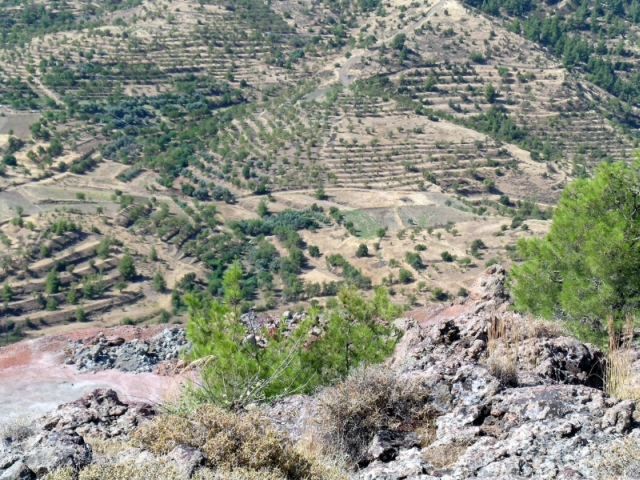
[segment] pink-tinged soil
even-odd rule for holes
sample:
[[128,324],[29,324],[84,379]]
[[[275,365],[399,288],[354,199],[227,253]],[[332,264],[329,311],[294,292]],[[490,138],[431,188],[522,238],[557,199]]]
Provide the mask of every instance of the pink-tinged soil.
[[23,416],[37,416],[55,408],[60,404],[72,401],[97,388],[110,388],[115,390],[123,401],[144,401],[159,404],[177,392],[185,378],[181,376],[164,376],[151,373],[136,374],[112,370],[96,372],[79,372],[74,365],[64,365],[65,356],[64,351],[70,341],[89,340],[102,331],[105,335],[121,337],[128,341],[136,338],[146,339],[162,331],[167,325],[160,325],[151,327],[122,326],[106,329],[94,328],[72,332],[68,334],[26,340],[0,349],[0,422]]

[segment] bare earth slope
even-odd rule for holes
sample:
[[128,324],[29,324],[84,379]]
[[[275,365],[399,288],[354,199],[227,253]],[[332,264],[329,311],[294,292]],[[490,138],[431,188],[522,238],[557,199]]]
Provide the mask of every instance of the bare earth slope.
[[160,403],[169,395],[177,390],[182,380],[180,376],[170,376],[153,373],[131,373],[113,369],[95,372],[79,372],[75,365],[65,364],[70,342],[88,341],[94,338],[102,331],[109,337],[118,337],[128,341],[136,339],[143,341],[163,331],[167,326],[158,326],[146,328],[122,326],[108,329],[87,329],[67,334],[30,339],[0,349],[0,419],[6,420],[18,417],[39,415],[53,409],[62,403],[69,402],[97,388],[107,388],[115,390],[121,398],[127,401],[144,401],[150,403]]

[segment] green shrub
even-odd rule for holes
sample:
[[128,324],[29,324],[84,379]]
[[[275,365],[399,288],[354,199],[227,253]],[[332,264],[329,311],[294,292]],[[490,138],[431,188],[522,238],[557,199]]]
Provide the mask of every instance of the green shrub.
[[125,280],[130,281],[134,280],[137,274],[133,260],[132,256],[127,251],[119,263],[118,270]]
[[456,259],[455,258],[452,254],[447,251],[445,251],[441,253],[441,257],[443,261],[448,262],[452,262]]
[[58,272],[53,268],[47,275],[45,282],[45,293],[50,294],[54,294],[58,293],[61,284]]
[[[360,363],[374,363],[382,361],[392,352],[398,337],[388,321],[400,314],[401,309],[391,303],[385,289],[376,288],[373,300],[366,300],[353,289],[342,289],[338,296],[338,307],[325,313],[324,333],[314,342],[303,348],[315,323],[315,312],[290,334],[285,334],[286,324],[281,324],[274,332],[266,333],[248,331],[246,326],[239,320],[238,299],[240,283],[236,268],[229,268],[223,278],[225,305],[215,301],[205,313],[193,295],[187,295],[186,300],[191,312],[186,332],[193,345],[191,355],[192,360],[205,359],[202,377],[203,388],[192,392],[196,399],[226,406],[237,406],[263,400],[270,400],[292,392],[309,392],[314,388],[345,375]],[[264,346],[258,345],[254,338],[258,334],[267,339]]]
[[363,244],[360,244],[356,252],[356,256],[357,258],[368,257],[369,255],[369,251],[367,245]]
[[308,251],[309,255],[313,258],[319,258],[321,255],[320,251],[318,247],[313,245],[309,245],[308,247]]
[[408,270],[404,268],[400,268],[398,275],[398,279],[400,283],[408,283],[412,281],[413,280],[412,273]]
[[3,301],[8,303],[12,301],[13,295],[13,290],[12,288],[6,280],[3,284],[2,288],[2,292],[1,296]]
[[440,302],[448,300],[449,296],[449,294],[441,288],[437,286],[432,292],[432,300],[435,301],[440,301]]
[[157,292],[162,293],[166,290],[166,281],[163,274],[161,270],[157,270],[154,276],[152,281],[154,288]]
[[493,265],[495,265],[499,263],[499,260],[495,258],[492,258],[485,262],[485,265],[487,268]]
[[419,254],[414,252],[406,252],[405,257],[405,261],[412,267],[417,270],[420,270],[424,268],[424,263],[423,265],[422,260]]
[[470,248],[471,254],[475,257],[479,255],[480,254],[480,250],[485,249],[487,248],[485,243],[480,239],[474,239],[472,243]]
[[84,308],[81,304],[80,306],[78,306],[75,313],[75,317],[76,321],[80,322],[84,322],[87,318]]
[[58,306],[56,301],[55,298],[51,297],[49,297],[47,301],[45,309],[48,311],[54,311],[56,310]]

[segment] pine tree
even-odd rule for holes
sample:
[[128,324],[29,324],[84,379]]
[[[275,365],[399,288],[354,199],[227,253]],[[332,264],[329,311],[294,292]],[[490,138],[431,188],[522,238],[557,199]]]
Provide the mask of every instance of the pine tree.
[[172,292],[171,297],[171,304],[174,310],[174,311],[178,311],[182,306],[182,302],[180,294],[175,288]]
[[264,217],[269,214],[268,206],[267,203],[264,198],[262,199],[261,199],[258,205],[257,212],[260,217]]
[[510,288],[517,309],[546,318],[562,318],[568,327],[590,341],[602,341],[607,333],[602,320],[612,315],[617,322],[623,322],[627,312],[637,312],[640,305],[640,278],[637,273],[640,257],[638,242],[640,238],[640,218],[638,214],[639,195],[637,186],[640,182],[640,159],[637,155],[635,162],[629,165],[624,162],[611,163],[603,162],[592,179],[579,179],[567,186],[553,214],[553,220],[549,232],[544,238],[520,239],[517,244],[519,254],[525,262],[512,266],[509,277]]
[[60,286],[60,280],[58,272],[53,268],[48,274],[45,280],[45,293],[50,294],[54,294],[58,293]]
[[322,182],[319,182],[315,191],[314,195],[316,199],[321,200],[325,199],[326,195],[323,184]]
[[79,306],[78,306],[75,313],[75,317],[78,322],[84,322],[86,319],[86,314],[83,306],[81,305]]
[[127,251],[121,260],[118,266],[118,270],[125,280],[131,281],[135,279],[136,275],[137,275],[133,259],[129,252]]
[[153,284],[154,288],[156,291],[161,293],[165,291],[166,287],[166,282],[161,270],[159,269],[158,269],[155,274],[153,278]]
[[3,285],[2,292],[2,297],[3,301],[7,303],[11,301],[13,296],[13,290],[7,281],[5,281]]
[[72,285],[67,294],[67,303],[72,304],[72,305],[78,302],[78,297],[77,290],[75,285]]

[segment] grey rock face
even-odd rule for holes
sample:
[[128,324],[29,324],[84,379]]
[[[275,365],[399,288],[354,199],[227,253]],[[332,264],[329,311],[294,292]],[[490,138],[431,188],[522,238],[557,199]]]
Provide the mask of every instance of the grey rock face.
[[178,445],[166,456],[173,461],[178,470],[189,475],[193,474],[198,469],[204,465],[205,459],[204,454],[199,450],[195,448],[182,445]]
[[408,433],[398,432],[391,430],[382,430],[375,436],[368,449],[367,454],[369,462],[377,460],[386,463],[396,459],[402,449],[409,449],[420,446],[421,440],[419,436],[413,433]]
[[26,449],[24,457],[24,464],[34,473],[39,477],[55,470],[59,468],[67,466],[77,468],[87,465],[91,462],[92,454],[91,446],[85,443],[83,438],[75,432],[69,431],[64,432],[54,432],[37,436],[33,441],[29,442]]
[[39,478],[56,469],[67,466],[78,469],[92,462],[92,447],[83,440],[85,435],[104,438],[127,435],[136,427],[155,413],[151,406],[140,403],[126,404],[121,402],[114,390],[98,389],[74,402],[62,406],[39,419],[33,433],[25,438],[20,437],[3,439],[0,443],[0,479],[7,480]]
[[[353,477],[359,479],[440,478],[449,480],[472,478],[560,478],[569,479],[600,478],[593,465],[612,442],[627,435],[639,436],[640,430],[633,420],[634,402],[608,398],[602,391],[603,353],[596,347],[569,337],[554,337],[542,333],[520,340],[516,354],[517,384],[516,388],[507,388],[491,374],[487,364],[488,327],[492,313],[486,307],[491,305],[504,312],[504,271],[500,266],[489,269],[472,287],[466,304],[450,307],[451,315],[441,314],[434,320],[428,319],[421,324],[407,320],[400,322],[406,332],[391,362],[407,378],[419,378],[433,393],[433,404],[440,413],[436,421],[435,441],[427,448],[386,447],[376,438],[370,448],[379,456]],[[505,313],[513,321],[526,326],[527,320]]]
[[147,340],[140,341],[136,339],[126,343],[121,337],[107,337],[103,335],[97,336],[97,345],[88,345],[78,342],[71,344],[73,352],[67,360],[67,364],[75,364],[80,371],[100,371],[110,369],[117,369],[121,371],[136,373],[151,372],[155,366],[163,362],[177,360],[182,352],[189,348],[189,343],[186,338],[186,333],[182,327],[169,328]]
[[23,460],[18,460],[0,474],[0,480],[31,480],[37,478],[33,471],[26,466],[22,461]]
[[44,416],[40,422],[43,430],[56,432],[63,431],[73,431],[81,434],[102,437],[115,437],[127,434],[137,427],[142,421],[153,416],[155,412],[153,407],[144,403],[132,403],[126,404],[120,401],[115,391],[108,389],[98,389],[73,402],[62,405],[52,412]]

